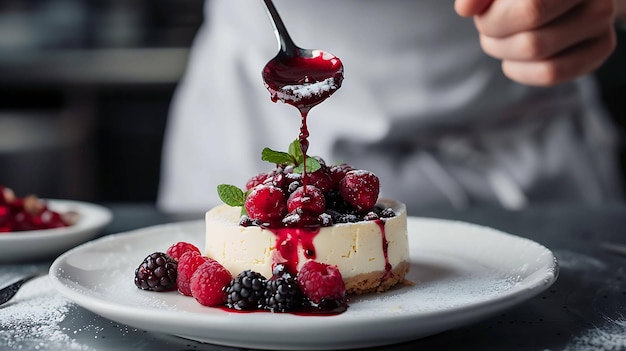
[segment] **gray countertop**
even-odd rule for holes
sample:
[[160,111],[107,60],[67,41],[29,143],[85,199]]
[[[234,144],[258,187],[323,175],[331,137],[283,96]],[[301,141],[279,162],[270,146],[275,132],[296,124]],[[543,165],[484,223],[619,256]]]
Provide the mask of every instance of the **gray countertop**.
[[[509,233],[534,240],[551,249],[557,257],[560,267],[559,278],[550,288],[533,298],[490,318],[429,337],[402,344],[376,348],[372,350],[619,350],[626,349],[626,256],[606,248],[605,242],[626,246],[626,206],[621,204],[601,206],[548,206],[513,212],[497,209],[479,209],[464,211],[440,209],[417,210],[412,215],[465,221],[493,227]],[[201,343],[168,335],[141,330],[112,321],[92,313],[65,299],[53,289],[47,277],[42,277],[25,285],[16,303],[0,307],[0,350],[231,350],[232,348]],[[151,205],[139,204],[123,205],[109,205],[114,214],[114,220],[101,234],[106,235],[168,222],[202,218],[200,214],[173,216],[160,213]],[[51,261],[0,265],[0,281],[7,281],[29,272],[47,269]]]

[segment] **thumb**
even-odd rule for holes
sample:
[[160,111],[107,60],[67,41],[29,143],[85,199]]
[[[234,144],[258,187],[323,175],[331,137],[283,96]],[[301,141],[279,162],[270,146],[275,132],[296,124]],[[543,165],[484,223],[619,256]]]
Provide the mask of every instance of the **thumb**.
[[455,10],[457,14],[463,17],[469,17],[482,14],[486,11],[495,0],[455,0]]

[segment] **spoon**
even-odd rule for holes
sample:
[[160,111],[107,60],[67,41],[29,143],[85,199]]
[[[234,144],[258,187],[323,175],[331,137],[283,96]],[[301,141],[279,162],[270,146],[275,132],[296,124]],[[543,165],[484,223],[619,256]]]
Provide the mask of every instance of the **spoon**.
[[27,282],[41,275],[42,274],[34,274],[23,278],[1,289],[0,290],[0,306],[12,299],[17,293],[22,286]]
[[294,106],[299,109],[302,114],[306,114],[312,107],[322,102],[340,88],[343,78],[343,64],[339,58],[325,51],[305,49],[296,46],[292,40],[274,5],[272,0],[263,0],[269,17],[273,23],[275,34],[278,40],[279,50],[278,54],[265,65],[262,72],[264,83],[271,95],[272,102],[280,101]]

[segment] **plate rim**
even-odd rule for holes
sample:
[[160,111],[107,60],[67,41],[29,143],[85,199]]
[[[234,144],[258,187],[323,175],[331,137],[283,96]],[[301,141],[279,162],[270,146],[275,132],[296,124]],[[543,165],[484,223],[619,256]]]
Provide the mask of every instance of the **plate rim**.
[[[333,343],[332,348],[347,348],[379,346],[415,339],[454,328],[486,317],[534,297],[552,285],[558,278],[559,267],[554,253],[546,247],[530,239],[507,233],[497,229],[477,224],[455,220],[424,217],[408,217],[408,224],[417,221],[426,221],[442,223],[446,225],[455,225],[475,227],[481,230],[486,230],[498,235],[504,235],[513,240],[520,240],[541,250],[551,258],[549,267],[540,267],[534,272],[545,272],[528,285],[524,285],[523,289],[508,289],[500,293],[494,298],[449,309],[443,312],[435,311],[379,316],[376,322],[382,325],[386,322],[402,323],[428,320],[438,315],[438,322],[430,328],[434,331],[423,333],[404,334],[389,340],[381,340],[377,343],[369,342],[362,344],[351,342],[342,346]],[[50,266],[49,275],[54,286],[60,293],[84,308],[110,319],[144,329],[167,333],[167,325],[159,325],[158,327],[134,324],[137,319],[125,316],[120,319],[118,311],[125,315],[134,312],[141,316],[141,321],[164,313],[139,307],[125,305],[100,299],[96,296],[83,294],[64,283],[57,272],[62,271],[61,266],[71,255],[92,245],[98,245],[103,242],[113,241],[132,235],[149,235],[150,231],[170,229],[183,230],[188,227],[203,225],[203,220],[160,224],[108,235],[72,248],[61,255]],[[200,318],[208,325],[214,325],[219,330],[227,330],[244,320],[256,320],[255,315],[268,315],[264,313],[231,313],[216,309],[215,313],[188,311],[184,315],[186,320],[194,320]],[[247,342],[230,342],[213,338],[203,339],[192,333],[188,335],[184,333],[169,333],[194,340],[229,346],[275,349],[293,349],[295,345],[260,345]],[[309,327],[319,328],[324,327],[328,330],[329,326],[341,323],[342,315],[330,317],[338,323],[328,323],[327,317],[306,318]],[[358,328],[371,325],[372,321],[350,319],[351,327]],[[313,345],[296,345],[297,349],[305,350],[326,348],[325,345],[317,344]],[[450,319],[459,312],[469,316],[453,322],[440,320]],[[295,320],[302,317],[289,314],[281,314],[281,316]],[[271,331],[272,327],[264,326],[260,332]],[[438,324],[447,324],[446,328],[438,327]],[[174,311],[163,311],[167,313],[182,314]],[[234,318],[223,318],[225,313]],[[86,291],[88,287],[80,286]]]

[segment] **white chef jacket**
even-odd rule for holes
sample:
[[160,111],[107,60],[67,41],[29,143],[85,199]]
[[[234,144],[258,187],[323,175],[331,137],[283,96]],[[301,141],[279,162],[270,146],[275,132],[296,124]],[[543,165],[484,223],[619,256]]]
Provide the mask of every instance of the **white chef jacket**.
[[[509,80],[501,72],[500,62],[482,53],[472,20],[459,17],[453,10],[453,0],[278,0],[274,1],[295,43],[304,48],[327,50],[342,59],[346,73],[342,88],[309,113],[310,155],[321,155],[329,164],[343,162],[375,172],[381,180],[381,195],[403,201],[414,210],[424,206],[451,206],[457,208],[493,204],[513,209],[549,202],[568,201],[595,203],[619,199],[621,188],[616,158],[616,136],[598,99],[592,79],[588,77],[550,88],[529,87]],[[264,146],[283,151],[299,135],[300,115],[293,106],[272,102],[260,76],[263,66],[277,53],[278,47],[271,23],[260,1],[242,0],[211,0],[205,5],[206,19],[193,44],[187,70],[173,98],[164,144],[158,204],[163,211],[202,211],[220,203],[215,187],[223,182],[243,187],[250,176],[274,168],[260,158]]]

